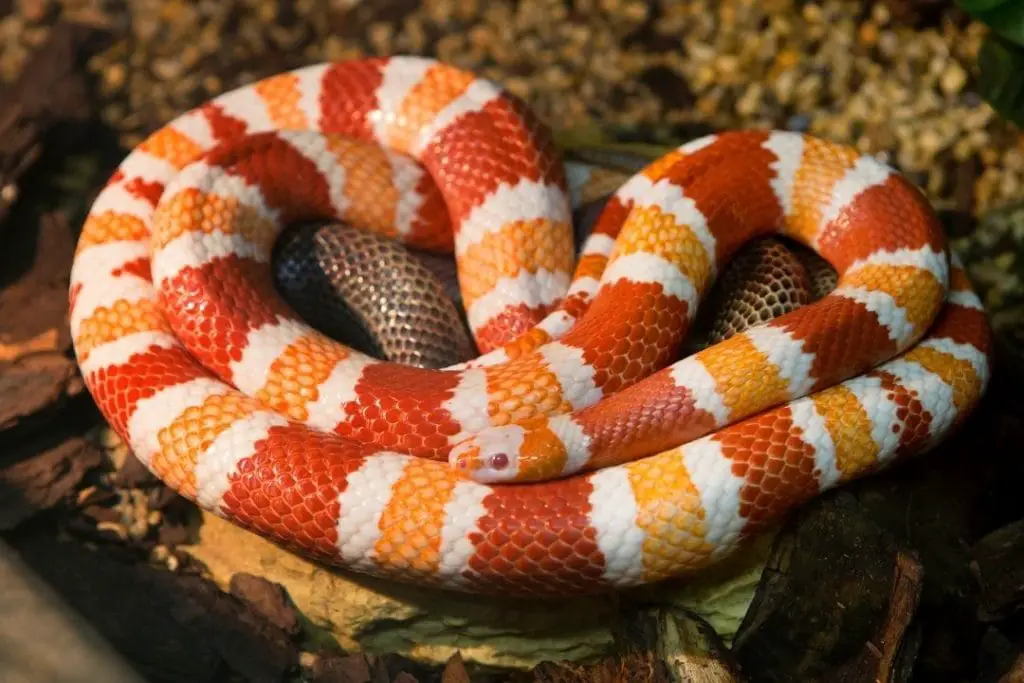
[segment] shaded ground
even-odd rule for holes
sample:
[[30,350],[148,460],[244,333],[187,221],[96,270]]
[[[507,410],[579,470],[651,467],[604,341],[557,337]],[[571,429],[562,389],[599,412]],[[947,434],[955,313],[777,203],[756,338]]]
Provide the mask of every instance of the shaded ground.
[[[442,671],[396,657],[349,655],[315,643],[281,590],[257,577],[238,575],[227,593],[204,578],[203,568],[178,549],[194,532],[194,510],[153,479],[125,449],[104,433],[70,355],[66,316],[67,271],[83,211],[127,146],[183,109],[238,83],[318,58],[401,51],[435,54],[497,78],[530,100],[545,118],[568,128],[599,120],[622,137],[650,141],[683,140],[717,127],[768,125],[810,130],[887,156],[926,188],[966,257],[1004,340],[991,390],[971,422],[949,443],[927,458],[827,497],[797,515],[779,540],[759,593],[729,651],[714,655],[754,681],[1007,681],[1024,678],[1022,601],[1024,562],[1021,444],[1021,289],[1015,265],[1024,237],[1014,206],[1024,174],[1024,152],[1018,132],[994,118],[972,92],[970,69],[980,34],[962,15],[935,2],[862,3],[722,2],[715,12],[696,2],[679,11],[653,11],[645,3],[611,0],[601,3],[427,3],[382,2],[345,8],[344,3],[248,3],[216,3],[138,2],[127,15],[117,3],[66,3],[72,14],[100,28],[50,31],[60,7],[50,2],[20,2],[0,24],[0,73],[10,84],[0,98],[0,530],[7,543],[146,678],[155,681],[469,681],[458,660]],[[637,614],[624,619],[620,656],[584,667],[553,664],[503,680],[667,680],[666,617]],[[560,23],[570,17],[592,20],[581,30]],[[829,77],[821,69],[832,59],[842,60]]]

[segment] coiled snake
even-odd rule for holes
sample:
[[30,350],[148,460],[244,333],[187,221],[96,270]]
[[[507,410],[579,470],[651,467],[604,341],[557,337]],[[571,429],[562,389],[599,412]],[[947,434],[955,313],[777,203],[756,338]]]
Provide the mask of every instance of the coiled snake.
[[[962,269],[949,259],[938,220],[920,192],[883,164],[828,141],[782,131],[735,131],[693,140],[647,166],[613,193],[576,259],[566,169],[548,131],[521,102],[474,75],[422,57],[391,57],[310,66],[234,90],[178,118],[153,134],[126,158],[97,199],[82,229],[71,277],[71,327],[82,375],[102,413],[143,462],[170,487],[201,506],[313,559],[365,573],[464,591],[564,595],[653,582],[710,565],[790,508],[828,489],[936,445],[972,410],[989,380],[988,323]],[[270,264],[273,247],[285,224],[320,218],[341,219],[423,249],[455,252],[461,298],[480,357],[444,370],[383,362],[338,343],[301,320],[273,287]],[[744,243],[774,233],[810,246],[838,271],[837,287],[821,299],[677,360],[698,306],[722,267]]]

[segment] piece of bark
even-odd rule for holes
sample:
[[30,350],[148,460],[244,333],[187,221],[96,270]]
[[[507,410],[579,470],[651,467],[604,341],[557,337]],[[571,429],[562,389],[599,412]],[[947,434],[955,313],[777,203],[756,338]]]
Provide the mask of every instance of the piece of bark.
[[119,562],[74,541],[58,541],[36,535],[16,545],[24,561],[60,594],[70,606],[84,616],[147,679],[156,683],[211,683],[224,681],[232,670],[253,683],[278,683],[297,665],[297,653],[288,636],[242,602],[200,577],[172,574],[143,564]]
[[50,213],[41,217],[35,230],[22,232],[0,255],[0,280],[8,283],[0,289],[0,435],[6,443],[20,438],[27,432],[49,424],[57,417],[66,417],[64,410],[70,400],[84,395],[84,386],[74,360],[69,357],[70,335],[67,321],[69,272],[74,251],[74,239],[63,213]]
[[246,603],[224,593],[213,583],[200,577],[178,576],[178,580],[186,590],[186,598],[175,607],[174,616],[184,624],[194,629],[214,645],[228,667],[252,683],[283,683],[286,675],[297,667],[298,653],[287,634]]
[[82,438],[73,438],[57,446],[4,467],[0,471],[0,530],[5,531],[12,529],[41,511],[51,508],[69,496],[88,470],[101,464],[102,459],[98,450]]
[[41,215],[33,230],[23,230],[16,240],[6,244],[0,262],[4,266],[0,281],[4,288],[0,292],[0,361],[9,361],[31,352],[68,350],[71,342],[67,321],[69,302],[70,271],[75,249],[75,238],[65,215],[59,211]]
[[[83,388],[74,362],[65,356],[54,353],[28,354],[12,362],[0,364],[0,433],[19,428],[19,432],[38,426],[58,415],[66,404],[67,398],[80,395]],[[5,441],[10,441],[14,435],[4,434]]]
[[242,600],[291,637],[297,636],[300,630],[297,613],[288,599],[287,594],[282,586],[271,582],[261,577],[246,573],[238,573],[231,578],[230,589],[231,594]]
[[43,139],[53,126],[62,122],[82,123],[91,117],[92,110],[85,68],[87,54],[109,41],[110,34],[101,27],[78,23],[58,22],[50,31],[47,40],[34,51],[17,79],[9,86],[0,90],[0,231],[19,194],[18,181],[41,156]]
[[81,615],[77,613],[28,567],[6,543],[0,542],[0,605],[0,639],[5,645],[0,651],[0,667],[5,683],[84,683],[98,681],[109,683],[143,683],[143,679],[124,661]]
[[979,618],[986,623],[1007,617],[1024,605],[1024,519],[1003,527],[985,536],[972,549],[973,558],[970,567],[981,588]]
[[655,621],[658,661],[666,668],[673,683],[741,683],[746,679],[741,675],[739,665],[732,653],[708,623],[692,614],[674,610],[666,609],[650,613],[649,617]]
[[441,679],[441,683],[470,683],[470,678],[465,666],[465,664],[459,652],[455,652],[447,661],[443,670]]
[[859,654],[842,666],[835,670],[830,678],[838,683],[900,683],[910,680],[921,634],[919,629],[910,626],[919,603],[922,586],[922,568],[919,562],[907,554],[901,552],[897,558],[896,568],[887,618],[875,636],[867,641]]
[[836,669],[858,654],[883,626],[888,611],[900,548],[893,536],[871,521],[850,493],[840,491],[817,500],[796,514],[779,539],[755,599],[732,644],[744,671],[757,672],[760,681],[831,681]]
[[20,107],[15,105],[0,109],[0,229],[20,195],[18,180],[39,158],[42,152],[42,147],[39,141],[40,136],[38,126],[26,120]]
[[312,667],[309,667],[308,675],[312,683],[371,683],[371,673],[370,666],[365,655],[359,654],[322,657],[317,657]]

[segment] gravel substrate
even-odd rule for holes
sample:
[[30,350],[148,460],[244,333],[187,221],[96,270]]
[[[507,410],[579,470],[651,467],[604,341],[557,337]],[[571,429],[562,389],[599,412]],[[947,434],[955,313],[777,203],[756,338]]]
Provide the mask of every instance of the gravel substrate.
[[[62,6],[65,16],[104,19],[124,31],[124,37],[94,60],[91,68],[101,79],[105,118],[122,132],[128,145],[176,115],[217,93],[274,72],[319,60],[338,60],[366,54],[423,53],[472,69],[526,98],[545,120],[562,130],[599,123],[650,140],[677,140],[711,128],[767,126],[802,130],[852,144],[909,172],[941,207],[983,211],[1018,196],[1024,179],[1024,150],[1018,131],[995,115],[972,88],[976,55],[985,31],[952,6],[920,28],[893,13],[886,2],[841,1],[739,0],[649,3],[641,0],[550,0],[481,2],[477,0],[286,2],[279,0],[140,0],[133,2],[21,0],[16,11],[0,22],[0,76],[10,78]],[[969,192],[958,168],[966,163],[974,183]]]

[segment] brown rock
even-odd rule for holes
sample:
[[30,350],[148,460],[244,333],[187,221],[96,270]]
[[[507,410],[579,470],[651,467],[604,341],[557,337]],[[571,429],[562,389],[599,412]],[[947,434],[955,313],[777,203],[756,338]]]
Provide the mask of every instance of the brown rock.
[[[219,585],[228,586],[236,573],[255,573],[283,586],[309,628],[308,638],[335,643],[346,651],[376,655],[397,654],[419,662],[443,665],[457,652],[467,665],[526,670],[545,661],[573,661],[606,655],[615,647],[617,631],[621,628],[622,595],[611,594],[551,600],[508,599],[427,589],[335,570],[305,560],[214,515],[203,512],[198,541],[180,548],[200,562]],[[700,579],[651,587],[632,596],[648,604],[673,605],[698,611],[724,633],[733,633],[751,599],[771,536],[767,534],[758,542]]]

